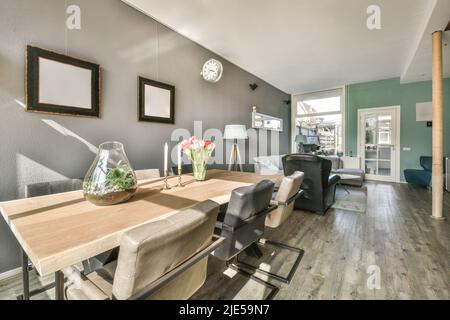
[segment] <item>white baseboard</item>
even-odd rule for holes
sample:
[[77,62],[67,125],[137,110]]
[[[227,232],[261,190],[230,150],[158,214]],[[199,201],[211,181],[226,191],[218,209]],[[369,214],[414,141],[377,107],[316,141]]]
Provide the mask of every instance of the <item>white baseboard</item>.
[[6,279],[7,279],[16,275],[20,274],[22,272],[22,268],[20,266],[19,268],[13,269],[0,274],[0,281]]

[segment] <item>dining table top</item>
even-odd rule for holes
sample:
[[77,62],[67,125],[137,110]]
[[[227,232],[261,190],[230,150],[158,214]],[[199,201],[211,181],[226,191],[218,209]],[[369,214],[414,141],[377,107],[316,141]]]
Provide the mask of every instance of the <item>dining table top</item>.
[[134,196],[127,202],[111,206],[97,206],[85,200],[82,191],[76,191],[17,200],[0,202],[0,212],[25,252],[41,276],[47,275],[119,246],[121,235],[128,230],[143,224],[175,214],[181,209],[189,207],[206,200],[212,200],[222,205],[229,201],[232,190],[242,186],[254,184],[265,179],[277,182],[282,178],[276,175],[265,176],[254,173],[233,172],[221,170],[208,170],[205,181],[196,181],[192,175],[188,174],[182,176],[183,187],[177,187],[178,176],[169,177],[169,184],[174,185],[170,190],[163,189],[164,178],[159,178],[139,181],[137,190]]

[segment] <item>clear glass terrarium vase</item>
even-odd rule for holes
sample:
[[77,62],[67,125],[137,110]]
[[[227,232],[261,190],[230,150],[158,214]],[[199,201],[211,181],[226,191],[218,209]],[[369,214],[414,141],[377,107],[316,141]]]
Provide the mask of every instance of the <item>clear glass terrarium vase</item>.
[[113,205],[124,202],[130,199],[136,191],[137,187],[137,179],[126,155],[122,144],[118,142],[105,142],[99,146],[99,151],[94,161],[86,175],[83,184],[83,191],[85,199],[96,205],[103,206]]

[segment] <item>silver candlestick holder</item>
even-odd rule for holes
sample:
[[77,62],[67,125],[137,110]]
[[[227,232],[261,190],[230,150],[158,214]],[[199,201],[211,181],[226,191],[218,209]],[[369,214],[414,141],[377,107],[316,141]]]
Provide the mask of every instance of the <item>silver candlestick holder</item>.
[[178,168],[178,182],[177,186],[180,187],[184,187],[184,185],[182,183],[182,168],[180,168],[182,167]]
[[168,190],[171,189],[171,188],[168,183],[168,172],[166,169],[164,172],[164,184],[163,188],[164,190]]

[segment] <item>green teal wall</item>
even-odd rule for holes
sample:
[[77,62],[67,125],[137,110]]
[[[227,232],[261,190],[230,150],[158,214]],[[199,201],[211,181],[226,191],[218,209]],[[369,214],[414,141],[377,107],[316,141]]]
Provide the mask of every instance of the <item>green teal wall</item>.
[[[432,151],[432,128],[426,126],[426,122],[417,122],[415,109],[417,102],[426,102],[432,100],[432,86],[431,81],[421,82],[406,84],[400,84],[400,78],[396,78],[364,83],[354,84],[346,86],[346,103],[347,107],[346,118],[346,150],[347,154],[357,155],[357,115],[358,109],[363,108],[391,106],[401,105],[401,179],[404,181],[403,170],[409,168],[420,168],[419,163],[419,157],[422,155],[431,155]],[[450,78],[444,80],[444,88],[445,94],[444,99],[445,103],[444,108],[444,155],[450,155]],[[403,147],[411,147],[411,151],[403,151]]]

